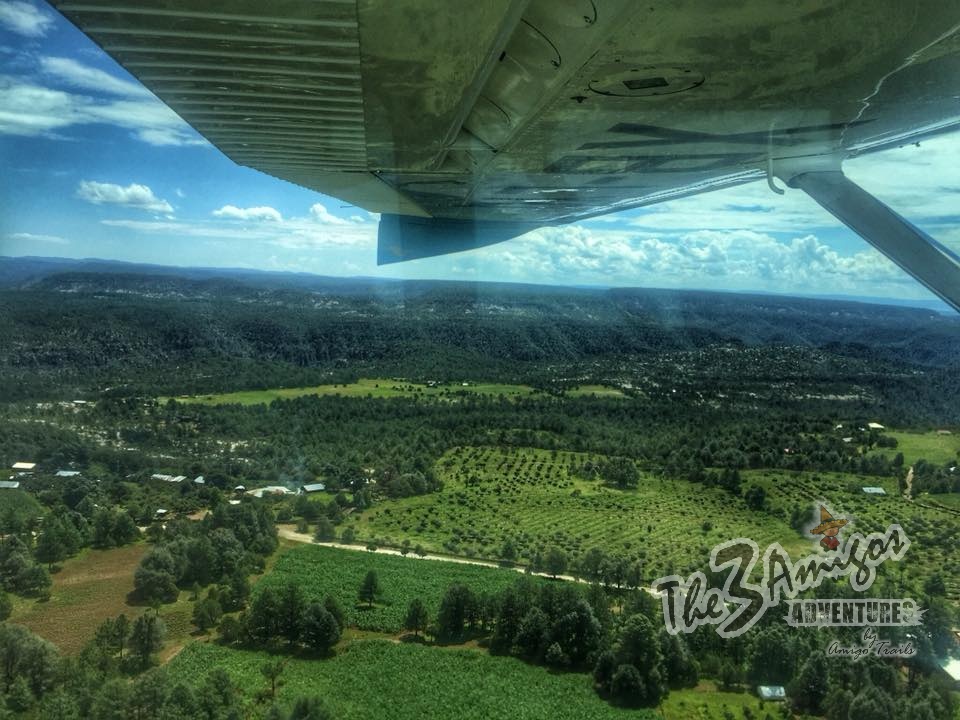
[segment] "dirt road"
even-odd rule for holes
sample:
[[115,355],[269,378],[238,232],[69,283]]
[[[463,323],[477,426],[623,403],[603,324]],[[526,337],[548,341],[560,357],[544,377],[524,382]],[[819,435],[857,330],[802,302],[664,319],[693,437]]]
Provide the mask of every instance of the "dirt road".
[[[332,542],[315,542],[310,534],[300,533],[289,527],[278,526],[278,536],[292,541],[361,552],[371,552],[388,555],[403,556],[399,550],[392,548],[378,548],[372,552],[365,545],[357,544],[344,544]],[[420,555],[415,554],[411,551],[405,557],[418,560],[428,560],[449,562],[503,569],[513,570],[519,573],[526,573],[526,569],[522,567],[505,567],[494,562],[454,556],[436,555],[432,554]],[[586,582],[572,576],[566,575],[558,575],[555,579],[573,582]],[[531,573],[531,574],[550,578],[555,577],[546,573]]]

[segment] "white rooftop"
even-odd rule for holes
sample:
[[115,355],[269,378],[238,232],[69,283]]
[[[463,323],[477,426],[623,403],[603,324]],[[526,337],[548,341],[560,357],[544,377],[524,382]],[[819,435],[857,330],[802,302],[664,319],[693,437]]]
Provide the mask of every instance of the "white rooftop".
[[882,487],[872,486],[864,486],[862,489],[864,493],[878,495],[886,495],[885,491]]
[[22,470],[27,471],[32,470],[36,467],[36,463],[28,462],[16,462],[12,465],[12,469],[17,470]]
[[758,686],[757,691],[758,695],[763,699],[768,700],[781,700],[785,699],[785,690],[783,686]]
[[960,681],[960,659],[949,657],[938,660],[938,663],[943,670],[955,681]]
[[258,488],[247,491],[247,494],[259,498],[263,497],[265,495],[279,495],[296,494],[285,486],[265,486],[267,487]]

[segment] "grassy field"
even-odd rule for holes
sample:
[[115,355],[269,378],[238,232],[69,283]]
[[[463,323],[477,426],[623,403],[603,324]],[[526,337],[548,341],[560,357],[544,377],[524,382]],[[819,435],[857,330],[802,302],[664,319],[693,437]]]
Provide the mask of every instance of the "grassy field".
[[[284,388],[193,396],[181,396],[174,398],[177,402],[209,404],[237,404],[246,405],[267,404],[276,399],[289,399],[308,395],[327,396],[390,398],[403,397],[427,397],[453,399],[462,394],[477,394],[511,396],[528,395],[536,391],[528,386],[492,383],[446,384],[425,385],[399,380],[376,379],[360,379],[356,383],[294,388]],[[159,398],[163,402],[170,398]]]
[[[514,571],[497,568],[488,568],[459,563],[417,559],[302,544],[281,554],[272,570],[259,581],[257,588],[275,586],[291,581],[300,586],[309,599],[322,599],[328,594],[337,598],[347,614],[347,623],[369,631],[400,632],[410,599],[421,597],[432,616],[436,612],[441,596],[450,585],[461,583],[478,592],[496,593],[522,577]],[[370,569],[377,573],[382,594],[372,609],[357,603],[358,590],[364,577]]]
[[785,518],[750,511],[742,500],[721,489],[643,476],[638,489],[623,491],[578,477],[576,469],[587,456],[568,452],[554,452],[535,449],[461,448],[447,453],[435,466],[445,485],[440,493],[381,503],[351,521],[360,538],[379,538],[396,545],[407,539],[435,551],[496,558],[505,539],[514,539],[522,556],[556,545],[573,557],[593,547],[644,560],[648,581],[669,569],[683,570],[706,562],[713,544],[747,534],[761,544],[778,541],[792,551],[808,550],[811,543],[789,527]]
[[924,433],[887,430],[884,434],[897,440],[898,448],[883,448],[871,451],[871,454],[885,454],[892,457],[898,452],[903,452],[905,462],[908,466],[921,458],[936,464],[942,464],[955,460],[960,452],[960,432],[947,435],[933,431]]
[[[322,697],[336,718],[343,720],[410,720],[454,718],[458,720],[525,720],[567,718],[587,720],[611,718],[654,719],[651,711],[621,710],[611,706],[598,697],[591,687],[591,678],[586,674],[555,673],[510,657],[496,657],[477,650],[427,647],[381,640],[360,640],[340,648],[334,658],[319,660],[292,658],[286,662],[278,695],[280,703],[289,704],[297,697],[310,694]],[[170,672],[177,678],[197,685],[213,667],[223,667],[244,693],[246,703],[252,704],[267,685],[259,669],[272,658],[267,653],[223,648],[217,645],[193,643],[169,664]]]
[[703,681],[695,688],[672,691],[663,704],[660,717],[664,720],[724,720],[726,711],[730,713],[733,720],[741,720],[747,716],[743,713],[746,707],[754,718],[764,718],[767,713],[772,717],[779,717],[779,703],[764,702],[749,692],[734,693],[718,691],[713,682]]
[[597,385],[583,385],[566,391],[566,395],[574,397],[581,396],[591,396],[617,398],[626,398],[627,396],[619,389],[612,387]]
[[64,562],[59,572],[54,574],[50,600],[45,602],[17,599],[11,621],[25,626],[55,644],[66,654],[75,654],[91,639],[97,626],[106,619],[124,613],[131,618],[142,612],[141,608],[132,607],[126,603],[126,595],[133,590],[133,573],[148,547],[141,543],[120,548],[105,550],[85,550],[78,556]]

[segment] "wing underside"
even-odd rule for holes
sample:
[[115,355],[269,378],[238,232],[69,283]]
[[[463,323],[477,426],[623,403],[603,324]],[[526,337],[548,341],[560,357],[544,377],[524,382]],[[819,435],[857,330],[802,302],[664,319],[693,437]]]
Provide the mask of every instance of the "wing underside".
[[[200,4],[184,0],[55,0],[52,4],[225,154],[241,164],[379,213],[443,220],[429,233],[430,224],[399,219],[394,225],[417,230],[414,254],[381,252],[381,259],[396,260],[476,246],[515,230],[570,221],[764,178],[772,167],[809,157],[850,157],[953,128],[960,122],[960,3],[951,0],[770,3],[766,0],[650,0],[480,0],[466,4],[447,0],[229,0]],[[471,223],[485,223],[483,230],[443,243]]]

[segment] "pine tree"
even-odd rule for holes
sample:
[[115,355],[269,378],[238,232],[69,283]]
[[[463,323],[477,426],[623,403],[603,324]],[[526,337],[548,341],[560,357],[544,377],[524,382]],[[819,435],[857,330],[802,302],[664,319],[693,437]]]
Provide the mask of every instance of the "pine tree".
[[420,632],[425,631],[429,621],[427,610],[420,598],[414,598],[409,605],[404,623],[404,629],[414,632],[415,636],[419,636]]
[[359,598],[362,602],[366,602],[369,608],[372,608],[375,600],[381,591],[376,572],[371,569],[366,575],[359,589]]

